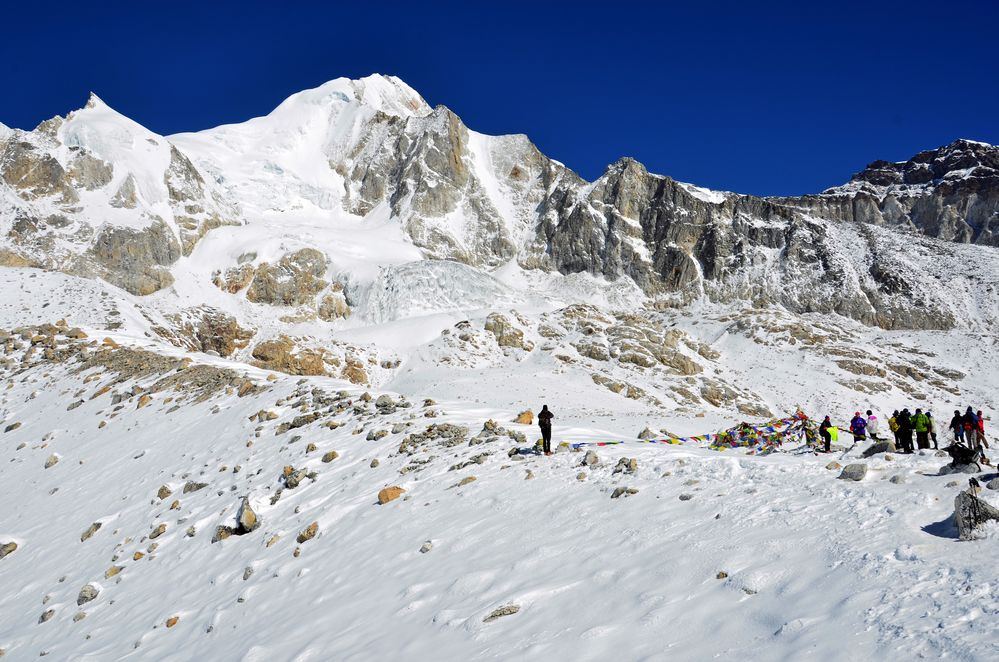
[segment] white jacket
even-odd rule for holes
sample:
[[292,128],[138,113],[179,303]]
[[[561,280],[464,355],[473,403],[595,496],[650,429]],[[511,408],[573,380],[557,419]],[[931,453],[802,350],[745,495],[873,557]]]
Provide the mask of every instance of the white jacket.
[[867,430],[869,433],[876,434],[878,431],[879,423],[877,417],[872,415],[867,418]]

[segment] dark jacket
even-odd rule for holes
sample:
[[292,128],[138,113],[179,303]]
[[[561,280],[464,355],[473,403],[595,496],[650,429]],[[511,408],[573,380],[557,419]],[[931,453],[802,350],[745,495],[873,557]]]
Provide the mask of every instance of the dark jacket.
[[955,415],[952,419],[949,425],[949,428],[954,430],[963,428],[963,421],[961,415]]
[[966,430],[978,430],[978,417],[969,409],[965,414],[963,418],[963,425]]
[[554,417],[553,413],[550,410],[544,409],[538,414],[538,423],[540,427],[545,428],[550,428],[552,423],[551,422]]

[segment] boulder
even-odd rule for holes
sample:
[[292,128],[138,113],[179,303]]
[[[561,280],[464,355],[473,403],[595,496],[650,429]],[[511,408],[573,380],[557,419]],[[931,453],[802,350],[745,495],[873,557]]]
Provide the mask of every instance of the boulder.
[[586,453],[582,462],[582,466],[594,467],[599,465],[599,458],[596,452],[592,450],[586,451]]
[[648,427],[647,427],[638,434],[637,439],[648,440],[656,439],[657,436],[655,432]]
[[167,525],[164,523],[160,523],[149,535],[149,539],[155,539],[159,537],[164,533],[165,533],[167,529]]
[[841,464],[835,461],[832,461],[827,464],[825,468],[829,470],[834,470],[839,469],[843,466]]
[[963,490],[955,498],[955,510],[954,517],[958,530],[960,540],[970,540],[973,536],[973,531],[983,523],[989,521],[999,521],[999,509],[981,499],[969,490]]
[[991,490],[999,490],[999,477],[990,480],[986,485],[987,488]]
[[633,474],[637,472],[638,466],[637,458],[621,458],[611,473],[615,474],[623,472],[629,474]]
[[839,479],[857,481],[863,480],[866,475],[868,467],[863,463],[856,463],[845,466],[838,477]]
[[518,414],[514,421],[515,423],[520,424],[529,425],[533,424],[534,420],[534,415],[532,410],[527,410]]
[[60,459],[57,454],[51,454],[47,459],[44,465],[45,470],[54,466],[58,463]]
[[963,474],[976,474],[982,471],[981,467],[977,462],[973,462],[961,464],[955,464],[952,462],[941,467],[938,471],[938,475]]
[[253,510],[248,497],[244,497],[242,501],[237,515],[237,519],[240,533],[248,533],[257,529],[260,525],[260,519]]
[[403,488],[396,486],[386,487],[379,492],[377,497],[380,505],[384,505],[400,497],[405,491]]

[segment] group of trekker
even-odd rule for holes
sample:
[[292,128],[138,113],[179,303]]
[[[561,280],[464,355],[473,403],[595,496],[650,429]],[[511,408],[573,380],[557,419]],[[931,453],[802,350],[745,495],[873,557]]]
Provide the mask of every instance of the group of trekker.
[[[912,453],[917,449],[934,449],[939,449],[936,424],[931,412],[916,408],[915,413],[911,413],[907,407],[900,411],[896,410],[888,420],[888,427],[894,436],[895,447],[902,453]],[[969,406],[964,414],[956,409],[948,428],[953,434],[954,443],[962,444],[973,450],[989,447],[984,434],[984,418],[981,410],[975,411]],[[853,436],[855,442],[869,438],[875,441],[883,441],[878,435],[880,427],[878,419],[870,410],[866,410],[866,416],[856,411],[849,425],[849,431]],[[823,440],[826,452],[830,452],[831,442],[838,439],[838,428],[831,423],[830,417],[826,416],[819,427],[820,434]],[[915,449],[913,442],[915,435]]]

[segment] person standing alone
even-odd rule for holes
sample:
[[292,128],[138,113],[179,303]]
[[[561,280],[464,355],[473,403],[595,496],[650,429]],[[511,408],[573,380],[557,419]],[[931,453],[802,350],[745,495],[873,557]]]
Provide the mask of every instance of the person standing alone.
[[543,442],[543,450],[546,455],[551,455],[552,420],[554,417],[553,413],[549,410],[547,405],[543,405],[542,411],[538,414],[538,422],[541,430]]

